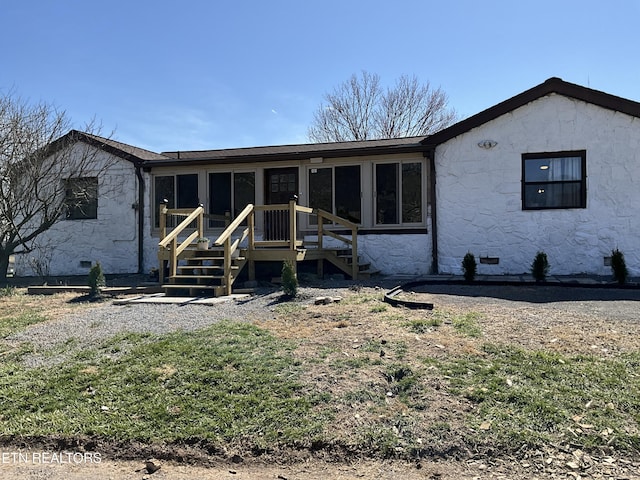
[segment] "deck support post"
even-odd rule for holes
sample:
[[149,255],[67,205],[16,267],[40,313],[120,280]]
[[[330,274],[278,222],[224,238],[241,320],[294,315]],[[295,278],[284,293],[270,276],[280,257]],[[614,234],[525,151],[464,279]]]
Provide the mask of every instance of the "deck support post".
[[255,245],[255,210],[253,210],[247,218],[248,227],[249,231],[248,236],[248,247],[247,251],[248,261],[248,275],[250,281],[256,281],[256,275],[254,255]]
[[231,295],[232,291],[231,256],[231,239],[230,237],[225,240],[224,245],[224,286],[226,295]]
[[[159,228],[160,242],[166,237],[168,202],[165,198],[159,205],[158,212],[159,218]],[[159,258],[159,264],[158,279],[161,286],[165,280],[165,261],[163,258]]]
[[[317,218],[317,247],[319,251],[323,251],[323,224],[324,220],[322,214],[318,211],[316,216]],[[324,261],[321,257],[317,262],[317,274],[319,278],[324,279]]]

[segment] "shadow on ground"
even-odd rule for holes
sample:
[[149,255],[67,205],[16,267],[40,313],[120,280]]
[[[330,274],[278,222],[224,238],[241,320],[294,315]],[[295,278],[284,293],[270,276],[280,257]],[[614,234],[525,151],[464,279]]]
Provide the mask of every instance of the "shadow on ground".
[[487,297],[518,302],[541,303],[587,301],[640,301],[640,289],[619,288],[613,285],[609,287],[600,286],[596,287],[591,287],[568,285],[492,285],[480,284],[476,285],[446,284],[429,283],[422,285],[412,285],[404,290],[420,293],[426,293],[474,297]]

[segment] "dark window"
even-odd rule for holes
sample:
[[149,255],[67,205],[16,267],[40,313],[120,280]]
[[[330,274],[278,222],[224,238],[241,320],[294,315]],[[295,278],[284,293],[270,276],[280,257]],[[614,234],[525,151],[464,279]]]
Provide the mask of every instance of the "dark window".
[[398,197],[399,193],[398,170],[399,164],[395,163],[381,164],[376,165],[376,224],[398,224]]
[[[198,184],[198,174],[187,174],[185,175],[177,175],[157,176],[154,178],[155,226],[159,228],[159,206],[164,200],[168,201],[167,208],[171,209],[178,208],[194,208],[199,205]],[[175,219],[168,221],[168,226],[175,226]]]
[[[227,212],[231,213],[231,198],[231,172],[225,172],[223,173],[209,173],[209,213],[218,216],[224,216]],[[224,221],[219,218],[211,218],[209,222],[209,227],[224,227]]]
[[417,162],[408,162],[406,163],[391,163],[377,164],[375,172],[376,197],[376,224],[406,224],[422,222],[422,164]]
[[176,195],[177,199],[177,208],[195,208],[199,205],[198,186],[198,174],[190,174],[186,175],[176,175],[177,189]]
[[[344,166],[313,168],[309,169],[309,207],[321,209],[358,224],[361,222],[361,182],[360,165]],[[311,224],[317,224],[316,220],[312,220]]]
[[523,189],[522,193],[523,209],[553,209],[586,208],[586,151],[576,151],[572,152],[565,152],[534,154],[522,154],[523,168]]
[[98,179],[95,177],[83,177],[81,178],[70,178],[65,181],[65,194],[66,218],[70,220],[91,219],[97,219],[98,195]]
[[360,166],[345,166],[335,167],[335,210],[336,215],[357,224],[361,224],[361,187]]
[[[309,207],[324,210],[333,214],[333,182],[332,177],[334,169],[330,168],[312,168],[309,172]],[[311,220],[311,224],[317,224],[317,219],[314,215]]]
[[233,214],[234,218],[241,213],[248,204],[255,204],[255,174],[252,172],[246,172],[244,173],[234,173]]
[[[209,214],[224,216],[228,211],[234,219],[249,204],[255,204],[255,172],[235,173],[227,172],[209,173],[209,196],[210,200],[209,209]],[[224,221],[218,218],[211,218],[209,224],[210,227],[224,227]]]
[[402,223],[418,223],[422,222],[422,163],[402,163]]

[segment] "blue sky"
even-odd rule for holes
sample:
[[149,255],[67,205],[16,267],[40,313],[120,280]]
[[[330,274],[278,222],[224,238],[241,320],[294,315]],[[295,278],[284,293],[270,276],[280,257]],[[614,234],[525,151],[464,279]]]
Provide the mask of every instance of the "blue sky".
[[153,0],[0,0],[0,42],[3,52],[0,65],[0,93],[12,92],[31,101],[45,101],[65,110],[78,129],[92,117],[102,123],[104,134],[113,131],[115,139],[155,151],[211,149],[307,142],[307,129],[325,94],[362,69],[379,75],[386,86],[405,73],[442,89],[449,95],[450,105],[465,118],[554,76],[640,102],[639,21],[639,0],[522,0],[393,0],[187,0],[179,1]]

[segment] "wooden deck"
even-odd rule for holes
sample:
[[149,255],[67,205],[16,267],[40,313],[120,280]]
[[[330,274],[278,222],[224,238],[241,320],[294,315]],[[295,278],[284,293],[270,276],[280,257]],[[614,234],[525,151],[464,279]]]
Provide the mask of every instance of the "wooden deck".
[[[228,221],[225,229],[208,249],[198,249],[198,239],[204,237],[205,214],[202,206],[192,210],[168,210],[164,204],[160,208],[160,238],[158,256],[160,267],[160,282],[167,295],[218,296],[232,294],[234,283],[244,268],[248,268],[248,280],[256,280],[256,264],[260,262],[291,262],[296,271],[298,263],[305,261],[316,261],[318,276],[323,276],[325,262],[329,262],[354,279],[370,275],[369,265],[359,259],[357,245],[357,225],[322,210],[299,206],[293,201],[288,204],[255,206],[250,204],[232,221]],[[305,243],[300,237],[297,219],[299,215],[313,215],[317,221],[317,240]],[[256,215],[260,215],[264,229],[263,237],[270,238],[257,240],[255,231]],[[171,214],[185,218],[168,233],[167,219]],[[326,236],[338,240],[342,246],[324,248]],[[349,235],[340,235],[331,228],[337,226],[343,231],[350,231]]]

